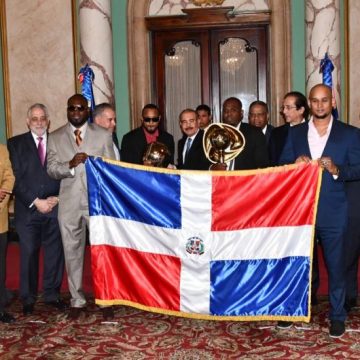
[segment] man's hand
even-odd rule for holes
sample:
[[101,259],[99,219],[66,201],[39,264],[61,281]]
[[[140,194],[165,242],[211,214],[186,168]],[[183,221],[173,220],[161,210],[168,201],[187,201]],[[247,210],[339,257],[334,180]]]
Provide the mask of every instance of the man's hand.
[[52,208],[53,207],[49,204],[47,199],[35,199],[33,203],[36,207],[39,212],[45,214],[51,212]]
[[59,198],[55,196],[51,196],[46,199],[49,205],[49,207],[50,205],[52,209],[53,208],[58,205],[59,201]]
[[312,161],[310,157],[309,159],[309,157],[305,155],[303,155],[299,156],[296,160],[295,163],[303,163],[301,162],[310,163]]
[[339,170],[330,157],[325,156],[318,159],[318,161],[319,165],[324,169],[328,171],[331,175],[339,175]]
[[223,171],[227,170],[227,165],[224,163],[215,163],[217,164],[212,164],[209,169],[212,170],[219,171]]
[[76,153],[71,161],[70,159],[69,166],[70,169],[73,168],[77,167],[80,163],[85,163],[85,162],[88,157],[89,156],[85,153],[77,153],[77,155]]
[[0,202],[1,202],[5,199],[6,195],[11,194],[11,193],[12,192],[5,189],[0,189]]

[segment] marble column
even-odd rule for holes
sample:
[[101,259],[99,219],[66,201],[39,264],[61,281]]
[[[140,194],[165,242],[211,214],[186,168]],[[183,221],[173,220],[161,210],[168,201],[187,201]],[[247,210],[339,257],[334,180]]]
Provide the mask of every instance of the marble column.
[[322,83],[322,75],[319,71],[320,65],[320,61],[324,58],[326,51],[335,68],[332,73],[333,87],[335,91],[335,96],[338,108],[340,108],[341,89],[340,84],[341,59],[340,50],[340,17],[339,0],[307,0],[306,3],[306,87],[308,95],[310,88],[318,83]]
[[112,41],[111,3],[111,0],[79,0],[79,7],[80,43],[80,58],[81,66],[88,64],[94,72],[95,76],[93,87],[95,102],[97,104],[104,102],[115,103],[114,92]]

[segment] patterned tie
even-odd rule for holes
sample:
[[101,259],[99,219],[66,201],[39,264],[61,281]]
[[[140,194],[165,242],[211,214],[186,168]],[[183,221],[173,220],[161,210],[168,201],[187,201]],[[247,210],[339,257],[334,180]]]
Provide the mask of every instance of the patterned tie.
[[191,148],[192,140],[193,139],[189,138],[187,140],[185,154],[185,161],[186,161],[190,148]]
[[80,146],[82,142],[82,139],[80,135],[81,134],[81,130],[77,129],[74,131],[75,137],[75,138],[77,146]]
[[43,137],[38,137],[38,153],[42,166],[44,165],[45,161],[45,150],[43,141]]

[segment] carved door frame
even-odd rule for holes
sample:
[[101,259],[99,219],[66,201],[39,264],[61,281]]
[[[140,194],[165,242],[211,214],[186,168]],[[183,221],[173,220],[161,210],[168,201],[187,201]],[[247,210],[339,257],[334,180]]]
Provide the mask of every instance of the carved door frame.
[[[128,0],[128,22],[127,26],[128,36],[129,87],[130,91],[130,102],[131,128],[139,126],[140,122],[141,109],[147,103],[152,102],[151,83],[150,42],[150,34],[147,28],[145,19],[149,12],[150,0]],[[275,125],[282,123],[279,114],[282,99],[286,92],[291,90],[292,59],[291,52],[291,23],[290,2],[287,0],[270,0],[270,42],[269,46],[270,60],[270,80],[271,88],[272,110],[271,117]],[[260,12],[258,12],[252,16],[258,17]],[[251,13],[246,18],[251,18]]]

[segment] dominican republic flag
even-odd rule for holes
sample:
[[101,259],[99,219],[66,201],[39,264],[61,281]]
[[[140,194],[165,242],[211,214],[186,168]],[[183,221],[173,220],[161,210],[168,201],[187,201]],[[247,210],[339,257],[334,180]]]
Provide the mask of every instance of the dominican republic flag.
[[196,318],[226,320],[287,320],[310,321],[309,294],[314,227],[321,176],[321,172],[316,164],[294,165],[251,171],[216,172],[204,171],[182,171],[151,168],[96,158],[89,158],[86,163],[89,197],[91,260],[96,303],[102,305],[124,304],[155,312]]

